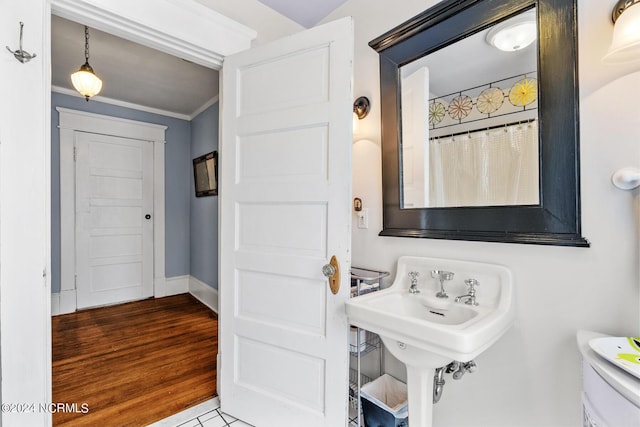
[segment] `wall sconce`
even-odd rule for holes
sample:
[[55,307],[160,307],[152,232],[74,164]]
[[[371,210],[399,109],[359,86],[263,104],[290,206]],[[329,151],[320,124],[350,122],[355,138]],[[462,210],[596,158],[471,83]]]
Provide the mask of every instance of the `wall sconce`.
[[[607,54],[604,56],[603,61],[609,63],[622,63],[634,61],[640,59],[640,4],[640,0],[619,0],[616,4],[612,12],[612,20],[614,24],[613,38]],[[631,167],[625,167],[615,172],[612,176],[612,183],[618,188],[624,190],[630,190],[640,186],[640,169]]]
[[368,114],[370,110],[370,100],[366,97],[363,96],[358,98],[354,101],[353,108],[353,133],[355,137],[359,132],[359,121],[365,118]]
[[102,87],[102,81],[94,72],[92,68],[89,64],[89,34],[88,27],[85,25],[85,63],[75,72],[71,76],[72,83],[74,87],[79,93],[85,97],[86,101],[99,93]]
[[537,25],[535,12],[531,11],[515,17],[495,26],[487,33],[486,40],[488,44],[502,51],[510,52],[523,49],[530,45],[537,37]]
[[353,111],[356,116],[360,120],[364,119],[368,114],[370,110],[370,102],[367,97],[361,96],[354,101],[353,107]]
[[634,61],[640,59],[640,5],[640,0],[619,0],[614,7],[612,14],[612,19],[614,23],[613,39],[608,51],[602,61],[609,63],[621,63]]

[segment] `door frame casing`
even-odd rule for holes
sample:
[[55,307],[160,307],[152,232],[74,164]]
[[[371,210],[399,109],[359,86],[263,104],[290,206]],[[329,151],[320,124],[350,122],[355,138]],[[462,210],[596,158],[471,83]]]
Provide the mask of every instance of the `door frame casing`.
[[[75,162],[74,158],[75,132],[82,132],[99,134],[153,142],[153,189],[153,227],[153,275],[154,297],[166,297],[165,256],[165,133],[167,126],[113,117],[64,108],[55,107],[59,114],[60,148],[60,189],[75,189]],[[75,191],[60,191],[60,253],[61,257],[60,298],[60,309],[58,314],[68,313],[76,310],[76,237],[75,228],[76,220]]]
[[[250,48],[252,40],[256,38],[257,32],[195,1],[173,0],[138,0],[133,4],[127,0],[47,0],[45,4],[45,12],[88,25],[94,28],[190,61],[215,70],[220,70],[225,56]],[[75,267],[61,260],[61,272],[60,311],[69,310],[72,303],[75,311],[75,290],[70,292],[69,286],[74,284],[74,277]],[[164,243],[162,261],[154,262],[154,277],[165,277],[164,266]],[[50,30],[44,33],[45,44],[50,46],[51,34]],[[45,77],[44,89],[51,92],[51,81]],[[51,69],[51,59],[45,56],[44,69]],[[64,212],[61,212],[61,223],[66,222]],[[65,253],[64,248],[68,246],[61,243],[63,257]],[[164,222],[164,206],[157,213],[161,212]],[[62,228],[61,224],[61,241],[65,239]],[[63,168],[61,163],[61,186]],[[155,296],[163,296],[161,291]],[[162,267],[160,275],[156,272]]]
[[[37,29],[26,33],[28,50],[34,49],[39,56],[29,64],[20,64],[25,70],[7,85],[11,90],[3,91],[6,107],[2,110],[12,112],[0,122],[3,129],[2,152],[3,166],[7,166],[6,159],[23,155],[27,159],[30,149],[37,150],[41,171],[30,177],[35,191],[45,190],[41,206],[14,181],[22,178],[23,164],[16,162],[8,168],[3,168],[3,191],[0,195],[0,203],[3,207],[3,227],[20,224],[17,218],[19,209],[40,209],[41,215],[28,214],[25,218],[38,220],[30,227],[45,230],[38,239],[30,234],[30,241],[18,233],[4,233],[2,242],[9,250],[2,251],[2,322],[0,326],[3,347],[1,361],[2,388],[1,392],[2,402],[48,404],[52,402],[51,377],[52,360],[51,351],[51,319],[50,315],[51,293],[49,274],[50,266],[50,239],[51,211],[50,207],[51,119],[51,43],[50,12],[76,20],[94,23],[99,15],[103,25],[99,29],[113,33],[113,28],[120,28],[120,36],[130,39],[127,34],[138,32],[137,42],[167,52],[161,45],[174,45],[173,54],[186,59],[198,56],[193,52],[199,52],[203,60],[197,62],[217,70],[221,66],[207,57],[222,57],[249,47],[257,35],[254,31],[203,6],[198,14],[197,1],[173,0],[158,1],[154,0],[138,0],[131,2],[124,0],[46,0],[42,2],[18,2],[13,5],[7,19],[24,20],[27,28]],[[51,426],[51,413],[44,411],[28,414],[13,412],[0,414],[0,423],[10,425],[29,419],[30,425]],[[43,264],[34,262],[38,243],[43,247]],[[223,34],[215,38],[204,36],[214,28]],[[42,277],[43,285],[31,283],[33,276]],[[241,42],[232,44],[229,40],[234,33]],[[217,15],[217,21],[207,18],[212,14]],[[20,130],[22,126],[29,128],[28,134]],[[5,1],[0,9],[11,7]],[[3,139],[10,133],[11,141]],[[30,280],[22,286],[15,285]],[[191,43],[184,43],[189,36]],[[142,20],[146,25],[137,25]],[[19,272],[23,268],[26,274]]]
[[249,48],[252,40],[256,38],[257,32],[195,1],[173,0],[137,0],[133,2],[126,0],[49,0],[52,14],[65,18],[143,45],[196,63],[217,70],[221,68],[224,57]]

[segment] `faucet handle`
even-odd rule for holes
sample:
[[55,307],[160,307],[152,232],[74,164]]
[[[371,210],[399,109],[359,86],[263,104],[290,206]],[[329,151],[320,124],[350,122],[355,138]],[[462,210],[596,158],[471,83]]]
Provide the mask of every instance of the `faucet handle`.
[[449,281],[453,279],[455,275],[453,272],[448,271],[438,270],[437,269],[431,271],[431,277],[435,278],[441,281],[445,281],[445,280]]
[[479,281],[475,279],[471,278],[467,278],[469,279],[465,279],[464,282],[470,292],[475,291],[475,288],[480,285]]
[[410,276],[410,285],[409,292],[412,294],[417,294],[421,291],[417,288],[418,284],[417,278],[420,274],[416,271],[412,271],[407,274]]

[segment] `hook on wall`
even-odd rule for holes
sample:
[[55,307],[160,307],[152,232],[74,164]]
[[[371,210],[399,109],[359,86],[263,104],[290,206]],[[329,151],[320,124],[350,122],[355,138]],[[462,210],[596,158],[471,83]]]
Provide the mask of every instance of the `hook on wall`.
[[28,62],[37,56],[36,54],[30,54],[22,49],[23,29],[24,23],[20,21],[19,26],[20,24],[19,45],[19,49],[14,51],[6,45],[7,50],[12,53],[17,60],[23,64]]

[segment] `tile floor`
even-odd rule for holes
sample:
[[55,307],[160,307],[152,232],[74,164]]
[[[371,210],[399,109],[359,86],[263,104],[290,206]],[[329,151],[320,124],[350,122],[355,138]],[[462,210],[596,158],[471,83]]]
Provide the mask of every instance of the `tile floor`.
[[214,398],[184,411],[150,425],[149,427],[251,427],[250,425],[231,416],[223,413],[219,409],[219,398]]

